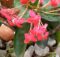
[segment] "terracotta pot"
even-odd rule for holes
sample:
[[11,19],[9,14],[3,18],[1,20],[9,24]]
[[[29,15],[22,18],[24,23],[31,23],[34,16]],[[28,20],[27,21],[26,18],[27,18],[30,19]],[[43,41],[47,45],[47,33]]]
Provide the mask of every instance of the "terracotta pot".
[[1,39],[5,40],[6,41],[12,40],[14,37],[14,31],[10,28],[7,26],[3,24],[0,26],[0,35]]

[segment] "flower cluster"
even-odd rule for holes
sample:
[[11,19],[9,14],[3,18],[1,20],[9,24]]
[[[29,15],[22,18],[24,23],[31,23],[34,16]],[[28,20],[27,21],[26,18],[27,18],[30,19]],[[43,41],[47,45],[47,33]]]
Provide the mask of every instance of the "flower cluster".
[[35,3],[36,0],[29,0],[31,1],[27,0],[20,0],[20,3],[23,4],[27,4],[28,2]]
[[41,16],[37,14],[35,14],[35,12],[31,10],[29,12],[30,16],[27,20],[28,23],[31,23],[35,26],[37,26],[40,20],[41,20]]
[[[50,6],[56,7],[60,4],[60,0],[49,0],[49,6],[52,5]],[[33,3],[34,3],[37,1],[35,0],[20,0],[21,5],[22,4],[26,4],[30,2]],[[39,0],[40,4],[43,4],[44,2],[44,0]]]
[[9,25],[14,26],[16,25],[18,27],[22,27],[22,25],[24,22],[24,18],[21,18],[16,15],[14,9],[1,9],[0,12],[0,14],[6,18],[9,24]]
[[47,40],[48,36],[49,33],[47,32],[46,27],[47,29],[47,24],[42,25],[38,23],[42,22],[41,21],[41,16],[35,13],[34,11],[30,10],[29,12],[30,16],[31,17],[27,19],[27,22],[33,25],[30,29],[28,33],[25,33],[25,38],[24,43],[26,43],[26,44],[30,42],[30,41],[35,42],[45,40]]
[[50,0],[50,4],[54,7],[56,7],[60,4],[60,0]]
[[[28,2],[35,3],[37,1],[35,0],[20,0],[20,3],[23,4],[27,4]],[[39,0],[40,4],[43,4],[44,0]]]
[[31,41],[35,42],[45,40],[47,40],[48,36],[49,33],[47,32],[46,28],[47,24],[44,25],[35,27],[28,32],[30,33],[25,33],[25,38],[24,43],[26,43],[26,44],[30,42]]

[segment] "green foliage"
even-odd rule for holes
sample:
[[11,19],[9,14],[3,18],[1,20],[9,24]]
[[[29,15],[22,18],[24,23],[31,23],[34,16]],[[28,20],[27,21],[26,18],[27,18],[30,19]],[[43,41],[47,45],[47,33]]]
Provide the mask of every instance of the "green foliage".
[[48,21],[55,22],[60,22],[60,16],[56,15],[50,14],[41,13],[42,18]]
[[23,55],[26,48],[26,44],[24,44],[24,33],[28,32],[30,26],[28,25],[30,24],[24,23],[22,28],[16,28],[16,31],[14,39],[14,49],[17,56],[18,57],[23,57],[25,55]]
[[20,0],[14,0],[14,7],[20,8],[21,7]]
[[32,6],[37,6],[38,2],[38,0],[36,0],[36,2],[35,3],[31,3]]
[[50,52],[49,56],[47,57],[56,57],[56,53],[54,52]]
[[[23,15],[22,14],[26,9],[26,7],[21,5],[20,0],[14,0],[14,7],[19,8],[17,9],[21,9],[20,10],[19,16]],[[26,12],[23,16],[24,18],[28,18],[29,16],[28,8]]]
[[42,41],[37,41],[36,43],[40,46],[44,48],[46,47],[48,40],[44,40]]
[[58,44],[60,41],[60,31],[57,31],[56,34],[56,40]]
[[2,23],[2,21],[0,21],[0,26]]
[[45,4],[50,0],[44,0],[44,4]]
[[[52,13],[48,12],[51,10],[52,12],[52,9],[55,10],[55,8],[54,8],[50,6],[46,8],[43,8],[41,9],[40,14],[42,17],[44,19],[51,22],[60,22],[60,16],[58,12],[58,11]],[[48,3],[49,0],[45,0],[44,3],[44,5]],[[57,10],[58,10],[58,8],[56,9]],[[42,13],[42,11],[43,11],[43,12]]]

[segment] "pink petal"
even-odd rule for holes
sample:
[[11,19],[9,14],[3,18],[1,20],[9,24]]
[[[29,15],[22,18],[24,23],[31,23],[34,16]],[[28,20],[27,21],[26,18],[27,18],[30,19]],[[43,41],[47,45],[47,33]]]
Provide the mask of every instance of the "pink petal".
[[24,42],[26,44],[28,44],[30,41],[27,39],[25,39]]
[[20,0],[20,3],[23,4],[27,4],[28,2],[28,0]]
[[59,6],[60,3],[60,0],[56,0]]
[[28,18],[27,21],[28,23],[32,23],[33,18]]
[[33,21],[32,21],[35,27],[36,26],[37,26],[39,22],[41,19],[40,15],[36,15],[33,19]]
[[31,34],[31,41],[36,42],[38,40],[33,36],[35,35]]
[[35,18],[39,20],[41,20],[41,16],[40,15],[36,15]]
[[21,24],[23,24],[25,22],[24,18],[21,18],[21,20],[20,18],[18,22]]
[[10,17],[12,16],[10,16],[4,12],[2,11],[0,11],[0,12],[2,15],[3,16],[9,20],[13,19]]
[[37,34],[37,37],[38,41],[42,41],[43,39],[42,34]]
[[44,35],[44,39],[47,40],[49,33],[50,32],[46,32]]
[[34,11],[32,10],[29,11],[30,17],[35,17],[36,15]]
[[44,0],[39,0],[40,4],[43,4],[44,2]]
[[49,24],[45,24],[41,27],[44,28],[46,29],[48,25]]
[[27,33],[25,33],[25,39],[29,39],[31,42],[31,35]]
[[21,28],[22,26],[19,22],[19,20],[15,18],[14,20],[13,18],[13,22],[17,27]]
[[35,35],[35,32],[32,28],[29,32],[34,35]]
[[57,0],[50,0],[50,4],[54,7],[57,7],[60,2]]
[[14,23],[11,21],[7,20],[10,26],[14,26]]

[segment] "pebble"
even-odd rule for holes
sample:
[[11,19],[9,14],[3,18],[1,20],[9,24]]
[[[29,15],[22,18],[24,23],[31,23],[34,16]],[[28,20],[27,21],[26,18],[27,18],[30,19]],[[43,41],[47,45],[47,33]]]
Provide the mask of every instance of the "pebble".
[[57,55],[58,53],[59,56],[60,57],[60,43],[59,43],[55,51]]
[[54,39],[49,38],[48,43],[48,45],[52,47],[52,46],[56,44],[56,40]]
[[56,57],[59,57],[58,53],[57,55],[56,53]]
[[47,56],[45,55],[49,54],[49,48],[47,47],[43,48],[41,47],[36,44],[35,45],[34,47],[36,55],[41,56]]
[[34,50],[34,46],[30,46],[26,51],[24,55],[24,57],[32,57]]
[[5,57],[6,55],[6,50],[0,50],[0,57]]

